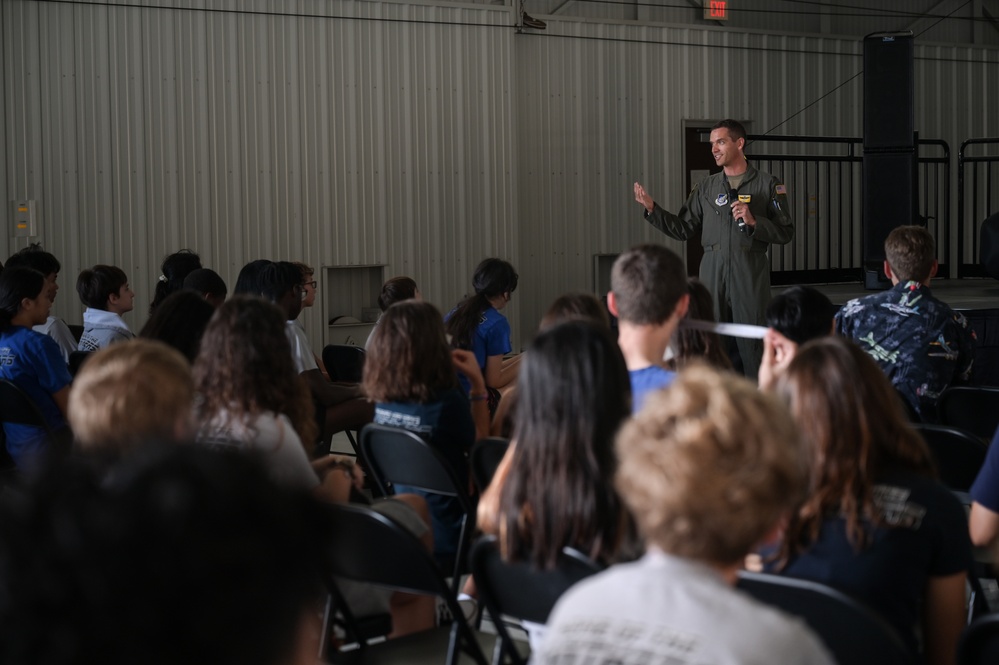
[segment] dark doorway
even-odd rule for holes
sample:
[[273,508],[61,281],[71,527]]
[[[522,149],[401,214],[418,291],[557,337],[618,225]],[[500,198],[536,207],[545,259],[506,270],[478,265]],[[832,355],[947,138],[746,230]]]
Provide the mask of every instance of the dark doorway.
[[[699,127],[686,127],[685,132],[685,181],[687,193],[706,175],[720,172],[720,168],[716,166],[712,156],[709,141],[710,125]],[[686,257],[688,276],[697,276],[699,271],[699,265],[703,256],[703,251],[700,229],[696,234],[688,239],[686,247]]]

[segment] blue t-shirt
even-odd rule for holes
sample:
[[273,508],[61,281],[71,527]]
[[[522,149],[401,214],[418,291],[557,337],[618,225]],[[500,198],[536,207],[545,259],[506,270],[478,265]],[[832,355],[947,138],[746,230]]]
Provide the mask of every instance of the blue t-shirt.
[[632,412],[636,415],[643,405],[646,397],[650,392],[669,386],[676,376],[675,372],[670,371],[658,366],[651,366],[637,370],[629,370],[632,393]]
[[871,527],[871,542],[864,550],[856,551],[847,538],[845,520],[839,517],[827,519],[822,526],[818,539],[804,552],[791,560],[781,574],[827,584],[857,598],[882,615],[894,628],[914,653],[918,653],[916,633],[928,578],[948,576],[968,570],[972,562],[971,547],[964,508],[952,493],[934,479],[908,472],[887,474],[884,482],[874,486],[874,502],[887,526]]
[[[510,326],[508,320],[498,311],[494,307],[489,307],[483,312],[478,325],[472,335],[472,346],[471,350],[484,374],[488,357],[504,355],[512,351]],[[464,375],[459,373],[459,380],[466,393],[470,390],[470,383]],[[454,313],[454,309],[445,318],[446,322]]]
[[973,501],[994,512],[999,512],[999,443],[999,430],[997,430],[988,449],[985,461],[975,481],[970,490],[970,495]]
[[[52,338],[21,326],[13,326],[0,333],[0,378],[10,380],[27,393],[39,409],[53,431],[66,427],[66,420],[51,396],[70,384],[72,379],[58,346]],[[47,446],[45,431],[33,426],[5,423],[6,448],[19,468],[31,457],[43,452]]]
[[[432,401],[425,403],[376,403],[374,420],[377,424],[403,428],[416,433],[442,453],[451,465],[462,487],[468,487],[468,469],[467,454],[475,439],[475,428],[467,395],[459,387],[440,392]],[[407,486],[395,485],[395,493],[416,493],[426,499],[430,510],[434,535],[435,556],[444,562],[456,554],[463,513],[457,498],[428,493]]]

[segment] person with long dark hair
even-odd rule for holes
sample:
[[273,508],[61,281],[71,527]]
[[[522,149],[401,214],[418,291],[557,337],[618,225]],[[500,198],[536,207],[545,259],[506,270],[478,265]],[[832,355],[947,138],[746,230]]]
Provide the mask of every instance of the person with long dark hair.
[[[409,299],[391,306],[386,310],[370,342],[365,361],[363,387],[365,392],[375,403],[374,423],[413,430],[439,450],[451,465],[461,483],[467,484],[468,474],[467,453],[476,439],[488,436],[489,420],[485,400],[485,384],[473,355],[467,351],[449,349],[440,312],[431,304]],[[457,549],[462,513],[457,499],[397,486],[396,492],[410,492],[423,495],[429,505],[434,529],[435,556],[443,563],[453,559]],[[471,396],[459,386],[456,370],[465,373],[472,382]]]
[[972,557],[964,509],[955,497],[937,481],[928,446],[907,423],[899,396],[877,364],[857,346],[841,338],[827,336],[802,346],[776,383],[776,392],[786,400],[811,452],[810,494],[789,520],[779,555],[768,567],[785,575],[814,580],[839,589],[859,599],[883,615],[916,654],[921,632],[924,663],[952,665],[965,619],[965,579]]
[[[605,328],[584,320],[571,320],[540,332],[525,353],[517,384],[517,402],[512,443],[478,506],[478,525],[484,532],[498,535],[501,555],[507,560],[526,561],[542,569],[553,569],[564,546],[571,546],[605,565],[640,554],[633,523],[612,483],[617,466],[613,445],[616,432],[631,413],[630,378],[620,348]],[[534,626],[532,640],[540,633]]]
[[[669,369],[677,371],[693,361],[703,361],[720,370],[732,370],[732,363],[726,352],[724,343],[719,335],[714,332],[683,327],[683,321],[674,332],[670,342],[671,357],[667,364]],[[713,296],[706,286],[697,277],[688,277],[687,282],[687,289],[690,296],[689,305],[684,320],[715,322],[713,307]]]
[[528,561],[542,568],[553,568],[563,547],[572,545],[600,563],[613,563],[630,544],[631,522],[612,485],[615,471],[614,435],[631,412],[630,382],[623,356],[608,331],[587,320],[569,320],[539,333],[524,355],[517,386],[518,407],[515,413],[512,444],[479,506],[479,525],[484,531],[500,534],[500,550],[507,559]]
[[169,295],[152,314],[139,333],[140,337],[159,340],[179,351],[192,364],[198,353],[199,344],[206,327],[216,310],[210,302],[194,291],[182,290]]
[[[506,318],[499,312],[509,303],[512,294],[517,288],[519,277],[511,264],[498,258],[487,258],[478,265],[473,276],[474,294],[464,299],[446,316],[446,331],[451,337],[451,347],[459,349],[469,350],[473,352],[486,382],[490,413],[494,413],[500,398],[500,389],[510,386],[516,379],[521,356],[503,357],[512,351],[510,326]],[[469,387],[467,379],[462,378],[462,385]]]
[[150,304],[149,310],[150,316],[160,304],[170,295],[184,288],[184,280],[190,273],[203,267],[199,255],[190,249],[183,249],[166,257],[161,266],[161,274],[157,280],[153,298]]
[[0,273],[0,378],[12,381],[30,397],[58,438],[55,442],[50,441],[43,429],[28,425],[4,423],[7,450],[17,465],[22,468],[49,451],[52,445],[68,444],[70,437],[65,417],[72,379],[57,345],[50,337],[34,331],[32,327],[46,322],[52,306],[51,296],[44,275],[36,270],[25,268],[9,268]]

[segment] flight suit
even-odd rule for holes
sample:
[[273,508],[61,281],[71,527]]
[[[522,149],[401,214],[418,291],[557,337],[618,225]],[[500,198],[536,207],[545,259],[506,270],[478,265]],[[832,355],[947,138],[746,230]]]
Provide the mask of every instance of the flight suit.
[[[737,221],[732,219],[729,182],[723,172],[708,176],[693,189],[678,214],[674,215],[656,204],[652,212],[644,214],[650,224],[672,238],[685,241],[700,228],[704,253],[700,266],[700,278],[714,295],[717,321],[763,325],[765,309],[771,298],[770,279],[770,260],[766,252],[771,244],[787,244],[793,237],[794,231],[785,188],[777,178],[747,165],[747,170],[737,192],[741,196],[750,196],[748,205],[756,220],[756,226],[740,230]],[[762,340],[736,338],[746,375],[755,378],[762,358]]]

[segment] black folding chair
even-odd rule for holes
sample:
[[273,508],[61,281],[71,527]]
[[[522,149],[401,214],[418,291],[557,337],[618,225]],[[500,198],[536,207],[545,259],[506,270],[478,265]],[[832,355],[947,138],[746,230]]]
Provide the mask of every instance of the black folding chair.
[[322,356],[323,363],[332,381],[352,383],[360,383],[362,379],[365,360],[365,351],[363,347],[351,345],[328,345],[323,349]]
[[460,576],[466,568],[466,559],[471,537],[475,527],[475,508],[465,486],[459,480],[456,472],[442,454],[416,434],[404,429],[374,424],[369,424],[362,429],[360,442],[362,454],[380,491],[387,496],[393,493],[392,485],[405,485],[430,493],[453,497],[457,500],[463,513],[459,538],[453,569],[453,587],[456,595],[460,585]]
[[[459,655],[464,652],[480,665],[486,665],[487,661],[478,640],[488,638],[477,633],[461,618],[463,614],[455,594],[423,545],[414,535],[392,520],[368,507],[350,504],[332,506],[332,527],[337,535],[336,545],[330,555],[334,576],[418,594],[436,595],[443,599],[455,620],[450,627],[446,626],[373,645],[361,640],[356,651],[327,653],[331,662],[398,663],[427,662],[427,655],[446,654],[446,664],[451,665],[458,662]],[[335,583],[331,581],[330,590],[349,627],[354,620]]]
[[958,644],[957,659],[958,665],[994,665],[999,662],[999,613],[992,613],[980,617],[966,628]]
[[71,376],[75,377],[86,361],[94,352],[92,351],[74,351],[69,354],[68,363],[68,368]]
[[556,569],[541,570],[525,562],[507,562],[502,560],[495,537],[487,536],[478,540],[472,548],[470,558],[471,570],[481,600],[489,613],[500,639],[496,646],[493,662],[500,663],[504,652],[512,664],[525,665],[528,659],[522,654],[511,636],[504,617],[541,624],[545,624],[555,604],[565,591],[577,582],[600,571],[602,567],[574,548],[564,548]]
[[484,492],[489,485],[509,447],[510,443],[509,439],[498,437],[489,437],[477,441],[471,449],[469,461],[473,480],[479,492]]
[[[53,451],[62,454],[68,453],[71,442],[71,436],[68,428],[54,431],[36,404],[27,393],[14,383],[6,379],[0,379],[0,423],[9,423],[34,426],[44,431],[47,440]],[[6,482],[15,476],[13,461],[8,454],[0,456],[0,465],[3,469],[0,473],[0,481]]]
[[914,427],[926,442],[937,465],[941,482],[966,503],[970,503],[967,495],[985,461],[988,447],[978,438],[969,432],[954,427],[934,425],[920,424]]
[[891,626],[879,615],[855,599],[828,586],[807,580],[744,571],[739,573],[738,587],[763,603],[777,607],[804,620],[822,641],[838,663],[855,665],[914,664],[917,660]]
[[[322,357],[323,362],[331,381],[346,383],[361,383],[365,361],[365,351],[363,347],[348,345],[328,345],[323,349]],[[356,456],[358,452],[357,440],[353,431],[346,429],[343,430]],[[320,404],[317,411],[321,430],[325,422],[325,408]],[[328,453],[328,449],[317,452]],[[325,441],[325,432],[321,438]]]
[[966,430],[986,442],[990,442],[999,425],[999,388],[992,387],[953,386],[945,390],[938,401],[938,413],[941,424]]

